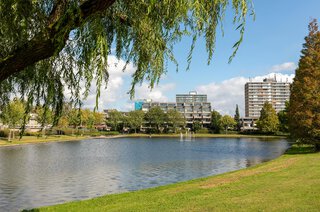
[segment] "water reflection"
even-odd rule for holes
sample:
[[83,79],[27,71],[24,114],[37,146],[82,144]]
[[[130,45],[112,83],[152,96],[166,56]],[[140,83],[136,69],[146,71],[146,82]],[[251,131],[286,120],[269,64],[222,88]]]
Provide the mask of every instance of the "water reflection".
[[30,208],[99,196],[105,194],[128,191],[151,187],[217,174],[247,167],[272,159],[282,154],[289,144],[284,140],[278,140],[273,142],[251,138],[237,138],[233,139],[227,138],[201,138],[191,141],[178,141],[181,139],[173,139],[155,138],[151,139],[139,138],[130,139],[126,138],[104,140],[91,140],[10,147],[0,148],[0,211],[15,211],[25,208]]

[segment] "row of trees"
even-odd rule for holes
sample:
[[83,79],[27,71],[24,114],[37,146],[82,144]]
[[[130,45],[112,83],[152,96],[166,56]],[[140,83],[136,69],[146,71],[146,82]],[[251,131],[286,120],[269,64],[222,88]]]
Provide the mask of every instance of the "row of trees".
[[111,129],[118,131],[122,129],[127,127],[135,131],[136,133],[140,128],[143,124],[146,129],[152,130],[156,132],[161,133],[165,130],[171,130],[176,133],[178,128],[185,127],[186,122],[182,114],[174,110],[170,110],[166,113],[159,107],[152,107],[146,114],[142,111],[130,111],[125,115],[115,110],[109,112],[108,115],[107,124],[113,128]]
[[[115,131],[121,131],[126,128],[136,132],[143,126],[145,128],[160,133],[166,131],[171,131],[176,133],[177,129],[186,127],[186,121],[182,114],[174,110],[170,110],[166,113],[159,107],[151,108],[146,114],[142,111],[131,111],[125,114],[122,113],[116,110],[109,111],[107,119],[105,117],[103,113],[98,112],[94,112],[88,109],[78,109],[72,108],[70,104],[64,104],[62,115],[57,123],[57,127],[62,128],[66,128],[70,127],[74,128],[83,127],[88,129],[92,129],[98,125],[105,124]],[[21,127],[24,123],[24,119],[28,120],[31,116],[29,115],[25,117],[25,105],[23,101],[15,99],[5,107],[0,116],[1,122],[7,125],[11,128]],[[221,129],[227,132],[228,129],[234,129],[237,124],[236,119],[235,119],[228,115],[222,116],[216,111],[212,111],[212,121],[209,127],[213,133],[220,133]],[[54,116],[51,110],[41,107],[35,107],[30,111],[37,116],[35,116],[35,120],[44,127],[45,126],[53,126]],[[202,123],[195,121],[191,127],[194,132],[195,132],[203,128]]]
[[[132,131],[137,132],[143,125],[143,127],[156,132],[171,131],[176,133],[178,128],[182,128],[186,127],[186,121],[182,115],[182,114],[174,110],[170,110],[166,113],[159,107],[152,108],[146,114],[142,111],[131,111],[125,114],[118,111],[114,110],[108,112],[108,117],[106,120],[103,113],[98,112],[94,112],[88,109],[78,109],[72,108],[70,104],[65,104],[64,106],[62,115],[58,122],[57,126],[60,128],[66,128],[70,127],[75,128],[82,127],[89,129],[93,129],[96,125],[106,124],[115,131],[121,131],[124,129],[129,129]],[[257,124],[258,127],[262,133],[273,133],[279,130],[286,132],[288,131],[287,118],[287,112],[283,111],[277,115],[271,104],[266,103],[261,111],[261,116]],[[219,133],[223,130],[226,134],[229,129],[232,130],[240,131],[241,127],[238,105],[237,105],[234,118],[228,115],[222,116],[219,112],[213,111],[211,115],[211,122],[208,128],[213,133]],[[25,118],[25,106],[24,102],[16,99],[9,103],[2,112],[0,117],[3,123],[8,125],[11,128],[22,126]],[[36,114],[35,120],[43,126],[52,126],[54,117],[51,110],[40,107],[36,107],[31,110]],[[202,123],[196,121],[190,126],[194,132],[196,132],[203,128]],[[26,119],[31,118],[28,115]]]
[[[105,123],[105,118],[103,113],[97,112],[92,111],[88,109],[78,109],[72,108],[70,104],[65,104],[63,110],[62,115],[59,120],[57,126],[61,128],[66,128],[70,126],[76,127],[80,126],[85,127],[90,129],[99,124]],[[31,117],[30,114],[25,115],[26,107],[25,102],[16,98],[3,108],[0,114],[0,119],[3,124],[8,125],[9,128],[14,128],[23,126],[26,121],[26,125]],[[43,126],[52,126],[54,121],[54,117],[53,112],[49,108],[39,107],[37,106],[31,109],[32,114],[36,114],[34,119]]]

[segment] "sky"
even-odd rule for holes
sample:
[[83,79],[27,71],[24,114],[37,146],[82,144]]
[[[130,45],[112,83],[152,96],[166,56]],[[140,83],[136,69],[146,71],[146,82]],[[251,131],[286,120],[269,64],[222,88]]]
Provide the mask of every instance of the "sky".
[[[186,37],[174,47],[174,53],[179,64],[179,72],[176,72],[175,66],[169,63],[168,72],[164,75],[157,86],[151,91],[147,81],[136,87],[135,98],[131,101],[128,93],[131,82],[131,76],[136,68],[130,63],[125,72],[121,72],[125,61],[119,61],[111,54],[109,58],[110,66],[110,79],[106,90],[102,90],[99,102],[99,110],[108,109],[116,109],[122,111],[133,111],[135,99],[149,99],[162,102],[175,102],[175,95],[196,91],[200,94],[207,94],[213,109],[225,114],[234,115],[236,104],[239,104],[240,115],[244,117],[244,84],[250,80],[261,82],[263,78],[276,76],[279,81],[292,81],[296,67],[297,67],[304,38],[308,33],[308,24],[314,18],[320,20],[320,0],[253,0],[255,15],[255,21],[249,16],[246,25],[245,37],[233,61],[229,65],[228,60],[233,51],[232,47],[239,38],[239,32],[235,30],[237,26],[232,24],[232,11],[228,10],[223,22],[224,36],[222,36],[221,29],[217,31],[216,49],[211,64],[207,65],[208,54],[205,49],[205,40],[200,38],[196,44],[193,54],[190,70],[186,71],[188,50],[191,44],[191,38]],[[84,108],[95,108],[95,89],[93,85],[89,96],[84,102]]]

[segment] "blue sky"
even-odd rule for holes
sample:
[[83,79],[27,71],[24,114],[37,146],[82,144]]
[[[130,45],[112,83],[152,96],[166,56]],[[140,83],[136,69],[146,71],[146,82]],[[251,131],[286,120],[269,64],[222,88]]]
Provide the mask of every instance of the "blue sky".
[[[254,22],[250,16],[248,18],[244,40],[236,56],[231,64],[228,64],[228,59],[233,50],[232,47],[239,37],[239,33],[235,30],[236,26],[232,24],[232,12],[228,10],[223,24],[224,36],[223,38],[219,29],[218,33],[215,52],[211,65],[207,65],[207,54],[205,48],[205,39],[199,39],[193,54],[191,66],[189,71],[184,71],[187,65],[186,60],[191,42],[191,38],[184,38],[180,43],[176,45],[174,51],[179,64],[179,72],[175,73],[175,67],[170,63],[168,73],[164,75],[158,86],[150,92],[146,83],[136,89],[136,98],[151,98],[155,101],[175,101],[175,93],[187,93],[192,90],[208,94],[208,99],[212,104],[213,108],[224,114],[228,114],[233,115],[236,103],[238,103],[242,114],[244,107],[244,95],[243,86],[250,76],[254,80],[260,80],[267,75],[273,76],[277,72],[277,78],[287,79],[291,80],[293,76],[295,68],[299,60],[300,53],[304,39],[308,32],[307,27],[309,22],[314,18],[319,20],[320,16],[320,0],[253,0],[256,17]],[[111,75],[108,89],[102,93],[99,105],[99,109],[115,108],[119,110],[132,110],[133,104],[126,93],[129,89],[131,80],[130,75],[134,70],[134,66],[130,66],[126,73],[120,73],[120,69],[115,67],[111,70]],[[94,106],[94,89],[91,96],[89,96],[84,106],[91,108]],[[110,62],[115,61],[115,58],[111,58]]]

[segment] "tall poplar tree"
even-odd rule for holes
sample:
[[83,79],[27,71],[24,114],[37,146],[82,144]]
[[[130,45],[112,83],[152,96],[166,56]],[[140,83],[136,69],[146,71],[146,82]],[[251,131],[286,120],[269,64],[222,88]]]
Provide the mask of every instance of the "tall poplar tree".
[[301,52],[301,56],[294,80],[291,88],[291,92],[289,108],[289,126],[291,135],[299,142],[309,144],[313,144],[318,152],[320,149],[320,33],[317,21],[313,20],[309,25],[309,34],[305,38],[305,43],[303,44],[303,48]]
[[211,114],[211,118],[210,129],[212,133],[220,133],[220,120],[222,117],[222,115],[217,111],[213,110]]
[[237,131],[240,131],[241,127],[240,119],[240,115],[239,111],[238,104],[236,104],[236,107],[234,119],[236,123],[236,127]]

